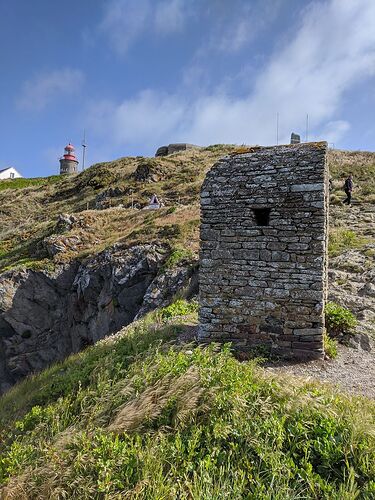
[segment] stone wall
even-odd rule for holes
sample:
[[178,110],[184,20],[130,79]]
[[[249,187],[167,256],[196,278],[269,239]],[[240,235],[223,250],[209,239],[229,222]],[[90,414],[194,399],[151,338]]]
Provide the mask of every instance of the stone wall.
[[260,344],[280,354],[296,357],[318,358],[323,355],[324,304],[326,293],[327,259],[328,197],[327,146],[325,142],[284,146],[251,148],[248,153],[223,158],[209,172],[202,187],[201,198],[202,221],[201,228],[200,299],[200,321],[199,340],[204,341],[230,341],[242,351]]

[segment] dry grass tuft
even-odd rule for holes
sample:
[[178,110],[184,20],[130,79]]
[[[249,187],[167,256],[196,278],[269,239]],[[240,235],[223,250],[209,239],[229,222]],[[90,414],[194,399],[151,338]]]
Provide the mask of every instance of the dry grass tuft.
[[243,145],[238,147],[237,147],[229,154],[232,156],[251,153],[255,152],[261,149],[261,146],[247,146]]
[[27,484],[29,477],[26,473],[25,475],[13,478],[12,478],[8,484],[0,489],[0,500],[28,500],[33,498],[29,496],[29,492]]
[[192,367],[183,375],[175,379],[171,376],[164,377],[152,386],[146,389],[140,396],[124,405],[119,411],[113,422],[109,425],[108,430],[117,433],[121,433],[141,430],[145,425],[148,426],[153,421],[157,420],[169,406],[174,406],[174,425],[183,424],[201,409],[204,391],[200,384],[200,378],[196,369]]

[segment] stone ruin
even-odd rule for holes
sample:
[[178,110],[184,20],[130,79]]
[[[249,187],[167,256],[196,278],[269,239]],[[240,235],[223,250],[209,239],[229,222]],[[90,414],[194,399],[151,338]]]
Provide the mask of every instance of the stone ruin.
[[234,347],[243,352],[259,345],[265,346],[274,353],[289,357],[316,359],[323,357],[324,306],[327,288],[328,179],[327,160],[327,144],[322,142],[282,146],[250,148],[249,152],[222,158],[209,172],[202,187],[201,202],[200,320],[199,340],[203,342],[232,342]]
[[201,147],[196,145],[185,143],[173,143],[175,144],[170,144],[167,146],[163,146],[159,147],[155,155],[157,157],[163,156],[167,156],[177,152],[185,151],[193,149],[201,149]]

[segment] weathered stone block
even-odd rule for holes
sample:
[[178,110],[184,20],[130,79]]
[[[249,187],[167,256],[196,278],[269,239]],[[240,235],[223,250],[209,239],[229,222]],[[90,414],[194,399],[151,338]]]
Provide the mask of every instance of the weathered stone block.
[[321,329],[319,328],[305,328],[303,329],[296,329],[294,330],[294,334],[298,336],[313,336],[321,334]]

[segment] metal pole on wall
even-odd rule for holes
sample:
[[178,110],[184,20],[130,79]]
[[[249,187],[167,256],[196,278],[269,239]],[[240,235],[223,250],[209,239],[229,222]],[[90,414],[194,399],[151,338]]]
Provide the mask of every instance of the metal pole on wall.
[[309,116],[307,113],[306,118],[306,142],[308,142],[309,130]]
[[84,131],[83,139],[82,143],[83,153],[82,168],[83,172],[85,169],[85,156],[87,144],[86,143],[86,138],[85,129]]
[[277,112],[277,116],[276,133],[276,143],[278,146],[279,142],[279,112]]

